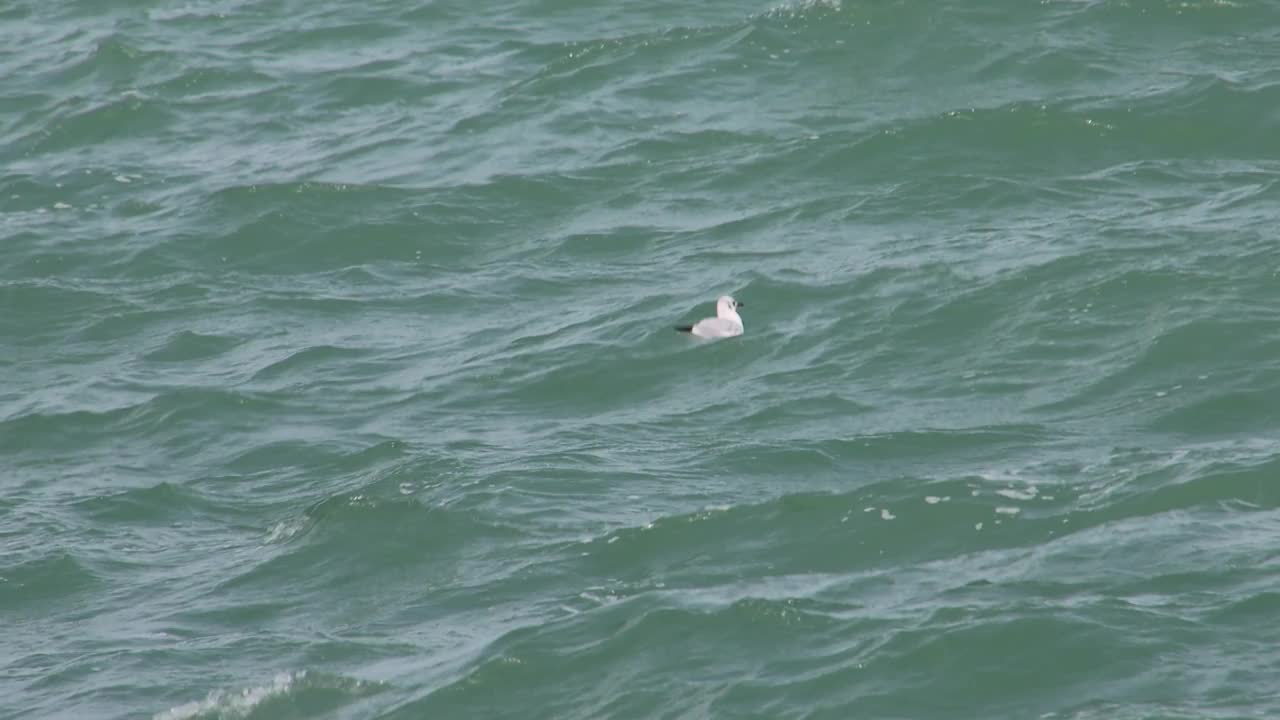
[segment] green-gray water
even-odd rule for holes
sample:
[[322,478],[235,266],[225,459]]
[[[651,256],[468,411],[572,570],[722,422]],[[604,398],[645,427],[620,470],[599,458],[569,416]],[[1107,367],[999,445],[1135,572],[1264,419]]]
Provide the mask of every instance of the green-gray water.
[[[1079,720],[1280,718],[1280,4],[1272,0],[700,2],[172,0],[0,0],[0,718],[369,718]],[[671,328],[707,315],[722,292],[744,301],[745,336],[701,344]]]

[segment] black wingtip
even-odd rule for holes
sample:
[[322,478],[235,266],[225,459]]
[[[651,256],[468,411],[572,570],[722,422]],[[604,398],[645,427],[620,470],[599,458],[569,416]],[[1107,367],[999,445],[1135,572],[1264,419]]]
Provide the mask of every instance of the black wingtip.
[[686,326],[676,326],[675,329],[676,331],[691,333],[694,326],[688,325]]

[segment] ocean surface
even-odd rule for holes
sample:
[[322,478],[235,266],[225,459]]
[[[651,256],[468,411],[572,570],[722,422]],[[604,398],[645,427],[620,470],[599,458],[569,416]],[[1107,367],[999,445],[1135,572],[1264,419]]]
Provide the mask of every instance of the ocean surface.
[[[212,0],[0,0],[0,718],[545,719],[1195,720],[1280,718],[1280,3],[1276,0],[871,0],[695,2]],[[702,342],[672,329],[710,314],[721,293],[742,300],[745,336]]]

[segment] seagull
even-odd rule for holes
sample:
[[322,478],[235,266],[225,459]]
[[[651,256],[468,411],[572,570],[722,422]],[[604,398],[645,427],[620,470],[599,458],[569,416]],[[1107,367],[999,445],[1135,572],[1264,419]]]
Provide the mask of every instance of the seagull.
[[693,325],[685,326],[676,326],[676,330],[690,333],[701,338],[721,338],[738,336],[743,333],[743,322],[736,309],[745,305],[737,301],[731,296],[726,295],[718,298],[717,303],[717,316],[713,318],[705,318]]

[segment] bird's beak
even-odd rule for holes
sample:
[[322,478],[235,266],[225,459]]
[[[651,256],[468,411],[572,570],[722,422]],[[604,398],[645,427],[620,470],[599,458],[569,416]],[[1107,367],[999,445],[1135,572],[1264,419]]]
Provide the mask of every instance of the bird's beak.
[[739,302],[735,302],[736,307],[741,308],[741,307],[745,307],[745,303],[738,301]]

